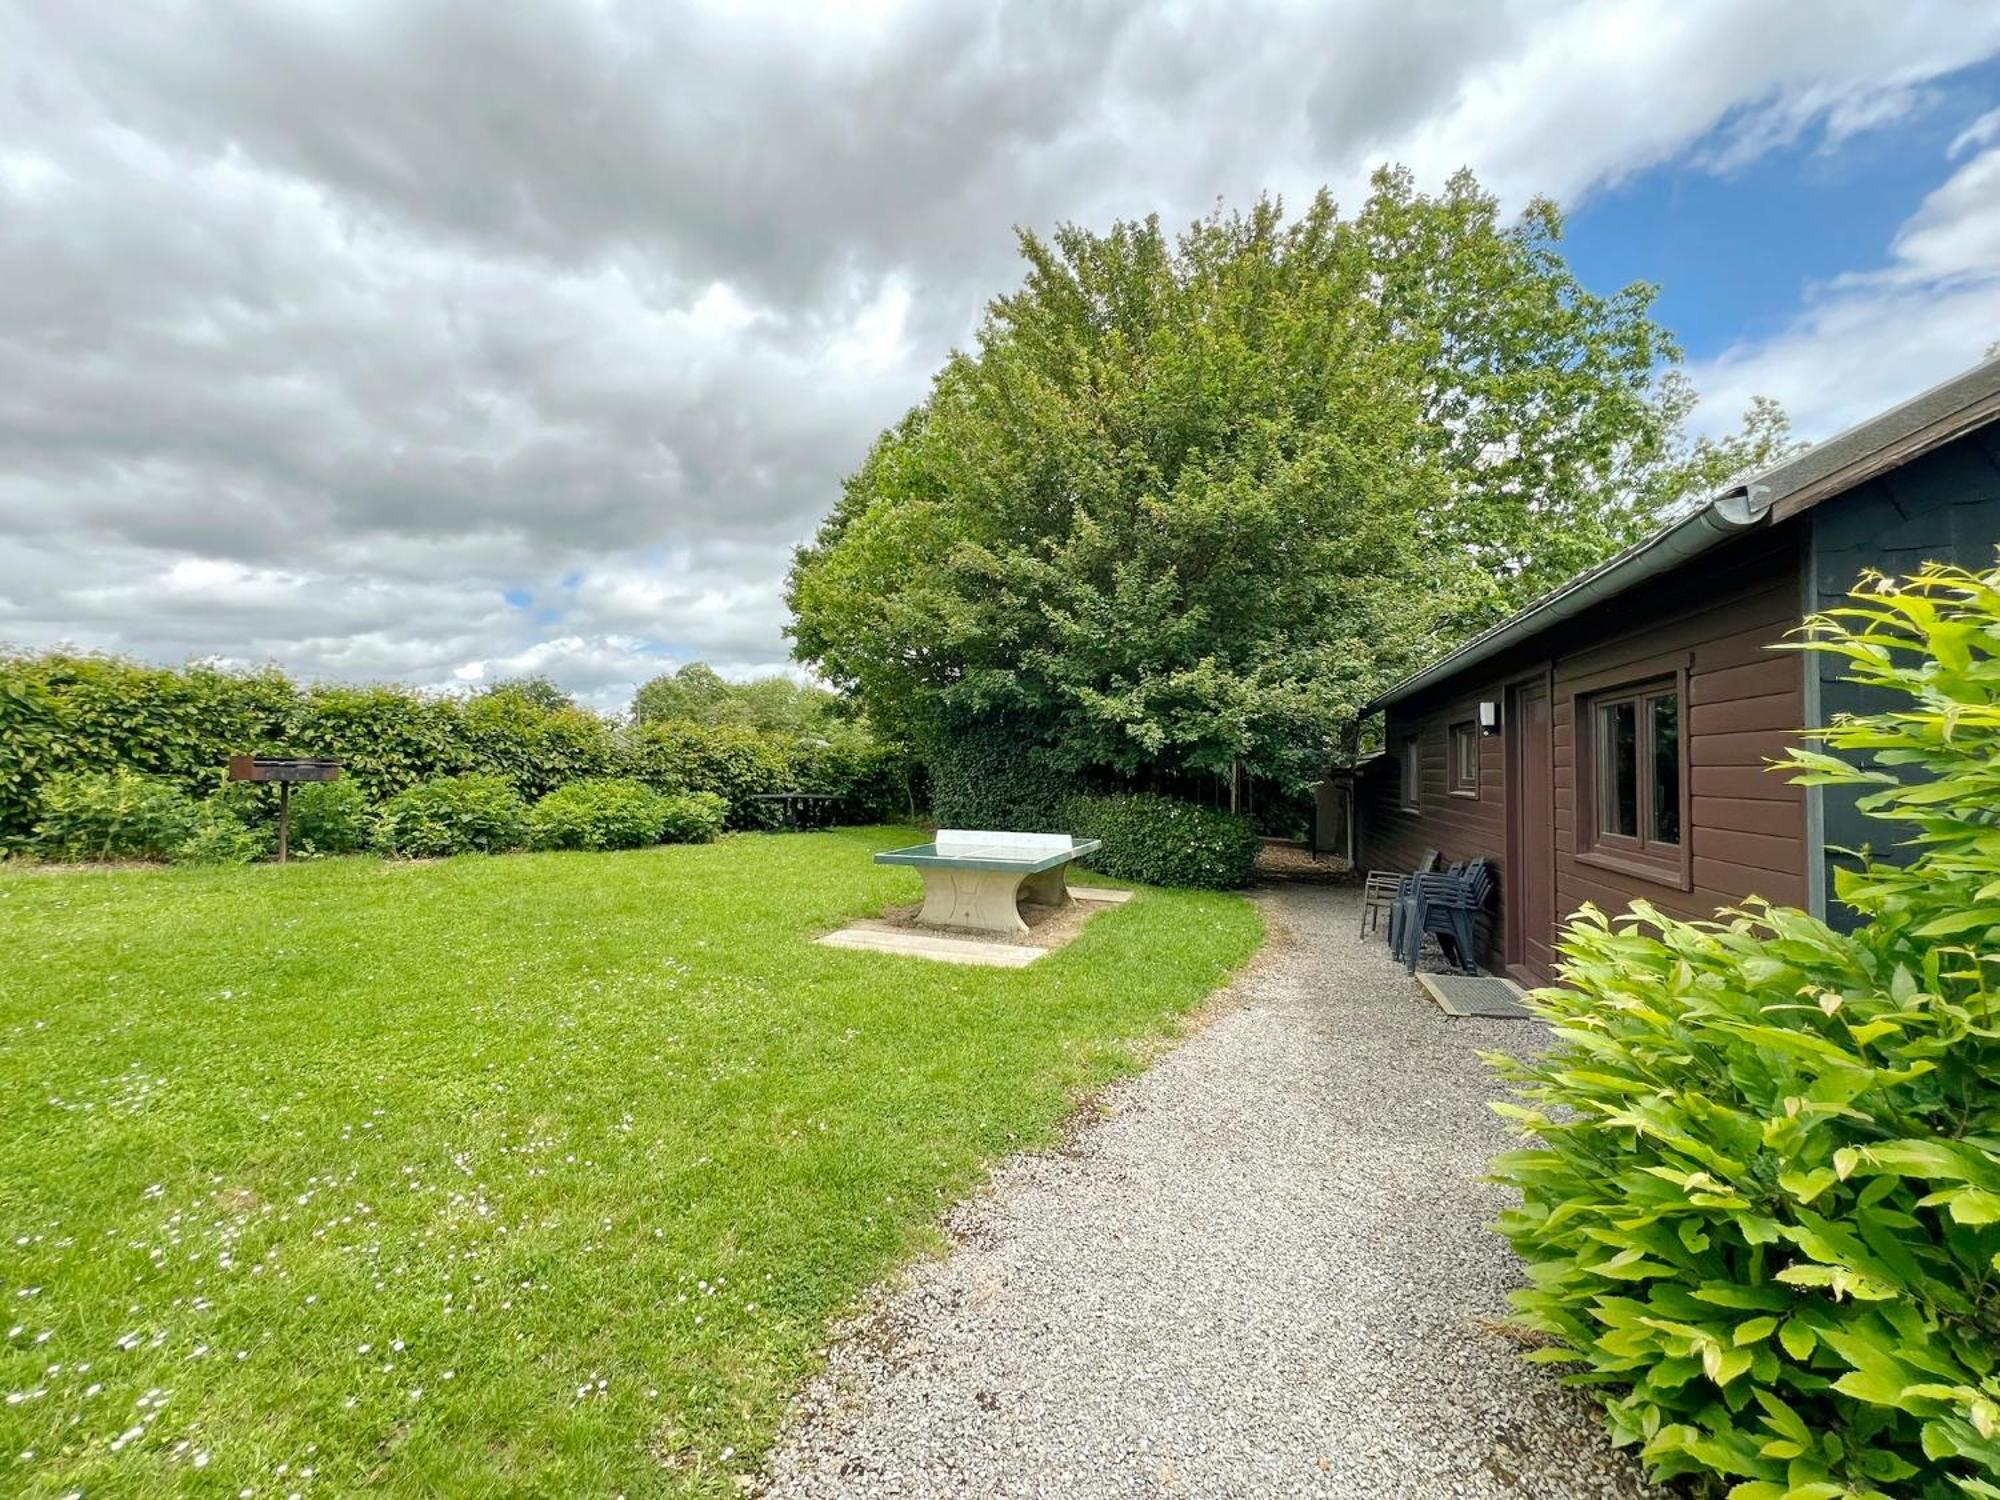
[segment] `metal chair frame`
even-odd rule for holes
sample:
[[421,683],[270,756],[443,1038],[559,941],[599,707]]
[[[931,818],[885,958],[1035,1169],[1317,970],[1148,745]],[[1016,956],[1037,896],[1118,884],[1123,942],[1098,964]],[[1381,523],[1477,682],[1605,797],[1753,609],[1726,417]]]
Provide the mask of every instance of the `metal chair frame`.
[[[1403,882],[1410,877],[1404,872],[1373,870],[1368,873],[1364,886],[1358,935],[1366,937],[1372,928],[1379,930],[1381,913],[1388,910],[1392,915]],[[1430,873],[1437,867],[1439,853],[1435,848],[1423,851],[1414,874]]]

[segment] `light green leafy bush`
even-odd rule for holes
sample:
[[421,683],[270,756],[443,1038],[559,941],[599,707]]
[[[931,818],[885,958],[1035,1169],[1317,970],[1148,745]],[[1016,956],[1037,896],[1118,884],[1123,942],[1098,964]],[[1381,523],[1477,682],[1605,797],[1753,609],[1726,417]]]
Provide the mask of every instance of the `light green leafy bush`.
[[291,800],[290,845],[293,852],[311,855],[338,855],[356,853],[368,846],[376,814],[360,784],[350,778],[344,778],[329,782],[306,783],[295,786]]
[[247,821],[242,808],[220,795],[205,800],[196,806],[184,835],[169,852],[172,863],[206,865],[248,864],[271,854],[275,836],[269,824]]
[[710,792],[724,799],[731,827],[763,827],[766,820],[759,806],[750,800],[756,795],[797,790],[787,741],[738,724],[707,725],[686,721],[645,724],[628,736],[625,747],[626,773],[665,793]]
[[543,797],[530,813],[528,842],[536,850],[598,850],[638,848],[658,842],[665,813],[664,798],[638,781],[620,778],[604,778],[574,782]]
[[35,851],[47,858],[67,861],[164,860],[191,831],[195,814],[194,804],[186,794],[166,780],[122,770],[60,773],[44,780],[39,788],[34,836]]
[[1865,919],[1847,936],[1800,912],[1753,902],[1712,922],[1679,922],[1642,905],[1615,919],[1587,909],[1564,937],[1566,988],[1538,991],[1534,1007],[1556,1027],[1557,1046],[1540,1058],[1493,1060],[1525,1098],[1502,1109],[1521,1121],[1533,1143],[1495,1163],[1524,1199],[1498,1226],[1529,1262],[1532,1288],[1517,1295],[1521,1318],[1550,1341],[1534,1358],[1576,1366],[1572,1377],[1604,1395],[1611,1429],[1659,1474],[1721,1476],[1734,1500],[2000,1496],[2000,574],[1931,568],[1899,585],[1876,580],[1815,625],[1812,648],[1846,656],[1853,679],[1906,696],[1905,707],[1837,723],[1820,737],[1857,759],[1804,750],[1786,764],[1805,782],[1866,786],[1863,809],[1905,828],[1911,860],[1837,872],[1838,895]]
[[526,839],[529,809],[505,778],[483,772],[426,781],[394,796],[383,807],[375,823],[373,843],[383,853],[413,857],[437,857],[472,852],[498,852],[520,847]]
[[666,843],[703,843],[713,841],[724,829],[728,809],[723,797],[711,792],[695,792],[661,797],[659,839]]
[[1103,847],[1086,858],[1089,866],[1111,876],[1155,885],[1221,889],[1239,888],[1249,883],[1259,848],[1259,836],[1249,818],[1174,798],[1144,794],[1072,797],[1063,803],[1059,815],[1063,830],[1077,837],[1102,839]]

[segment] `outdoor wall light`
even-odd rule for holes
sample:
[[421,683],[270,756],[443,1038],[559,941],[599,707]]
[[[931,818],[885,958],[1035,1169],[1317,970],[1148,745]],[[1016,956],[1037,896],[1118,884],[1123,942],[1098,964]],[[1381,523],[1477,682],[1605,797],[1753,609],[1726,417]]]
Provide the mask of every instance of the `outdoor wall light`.
[[1495,701],[1480,701],[1478,705],[1478,721],[1482,734],[1493,735],[1499,733],[1500,725],[1499,704]]

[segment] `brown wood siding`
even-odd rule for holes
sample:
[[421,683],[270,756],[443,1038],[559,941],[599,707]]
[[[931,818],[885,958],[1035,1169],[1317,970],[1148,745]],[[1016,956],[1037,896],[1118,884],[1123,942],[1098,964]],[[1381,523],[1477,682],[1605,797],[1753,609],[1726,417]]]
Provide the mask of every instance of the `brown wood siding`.
[[[1424,698],[1393,706],[1386,715],[1386,755],[1361,780],[1363,866],[1407,871],[1424,848],[1437,848],[1450,860],[1489,856],[1504,868],[1506,858],[1505,739],[1482,738],[1479,798],[1452,797],[1445,788],[1449,725],[1475,717],[1479,701],[1504,701],[1506,685],[1536,671],[1551,679],[1555,907],[1559,920],[1587,902],[1618,911],[1641,898],[1672,914],[1702,918],[1752,895],[1799,906],[1807,902],[1805,793],[1763,766],[1795,743],[1805,715],[1800,655],[1769,649],[1800,621],[1798,528],[1786,526],[1732,543],[1688,567],[1564,625]],[[1579,849],[1576,722],[1580,696],[1667,673],[1685,671],[1686,882],[1607,868]],[[1421,742],[1421,805],[1414,814],[1398,805],[1395,759],[1402,737],[1414,732]],[[1503,926],[1497,911],[1483,961],[1498,969]]]
[[[1367,867],[1407,871],[1413,869],[1423,850],[1436,848],[1448,862],[1497,855],[1504,846],[1504,745],[1500,735],[1481,736],[1477,796],[1454,795],[1446,789],[1450,726],[1476,720],[1481,693],[1476,691],[1439,703],[1412,726],[1395,724],[1385,744],[1388,754],[1372,764],[1362,780],[1360,796],[1364,806],[1363,835]],[[1402,742],[1412,727],[1419,738],[1420,808],[1414,815],[1401,807],[1397,763]],[[1499,933],[1502,910],[1492,910],[1490,932]],[[1483,930],[1489,952],[1494,940]]]

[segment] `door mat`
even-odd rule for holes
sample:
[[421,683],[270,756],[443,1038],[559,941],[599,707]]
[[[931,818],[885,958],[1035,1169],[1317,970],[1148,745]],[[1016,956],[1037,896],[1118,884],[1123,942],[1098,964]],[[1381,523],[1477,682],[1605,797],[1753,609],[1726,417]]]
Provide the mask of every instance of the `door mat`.
[[1525,993],[1510,980],[1494,976],[1419,973],[1416,977],[1431,999],[1449,1016],[1512,1019],[1534,1019],[1533,1014],[1521,1003]]

